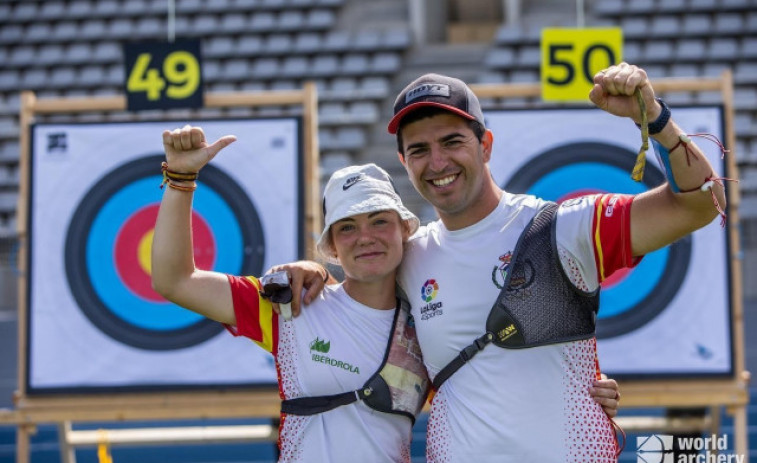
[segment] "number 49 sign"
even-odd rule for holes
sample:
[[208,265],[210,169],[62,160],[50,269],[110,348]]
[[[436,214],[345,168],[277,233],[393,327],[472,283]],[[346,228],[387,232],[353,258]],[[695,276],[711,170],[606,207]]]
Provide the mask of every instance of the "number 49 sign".
[[198,40],[183,40],[172,42],[141,42],[124,44],[125,72],[125,84],[128,110],[135,111],[152,109],[195,108],[203,106],[203,93],[202,89],[200,44]]
[[593,86],[593,75],[599,71],[622,60],[622,30],[618,28],[591,28],[587,29],[543,29],[541,40],[541,74],[542,98],[546,101],[587,101],[589,93]]

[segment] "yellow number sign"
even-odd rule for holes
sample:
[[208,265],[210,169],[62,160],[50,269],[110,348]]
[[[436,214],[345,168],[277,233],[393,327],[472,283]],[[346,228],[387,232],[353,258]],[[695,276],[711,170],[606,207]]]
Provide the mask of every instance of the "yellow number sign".
[[125,85],[129,110],[160,109],[187,107],[201,107],[203,103],[199,40],[184,40],[179,42],[155,42],[127,43],[124,47],[124,54],[126,62],[126,80]]
[[593,86],[593,75],[600,70],[622,61],[622,30],[618,28],[563,29],[552,28],[542,30],[541,43],[541,74],[542,98],[546,101],[586,101]]

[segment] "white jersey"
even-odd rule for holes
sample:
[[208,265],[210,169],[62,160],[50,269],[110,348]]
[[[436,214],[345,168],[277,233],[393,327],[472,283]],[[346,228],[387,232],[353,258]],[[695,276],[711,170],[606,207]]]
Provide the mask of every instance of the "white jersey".
[[[427,433],[428,462],[532,462],[615,462],[615,439],[612,425],[602,408],[589,395],[589,388],[597,375],[596,340],[592,339],[523,349],[504,349],[490,344],[450,377],[433,398]],[[467,346],[484,333],[486,319],[504,281],[504,271],[518,239],[543,202],[533,197],[505,193],[497,208],[484,219],[464,229],[449,232],[440,221],[430,224],[416,234],[408,243],[398,279],[410,301],[418,338],[428,372],[432,378]],[[557,238],[561,260],[572,281],[584,290],[595,290],[601,279],[599,273],[610,273],[614,268],[597,269],[596,250],[604,244],[604,254],[630,253],[629,228],[622,228],[623,238],[600,240],[598,221],[605,227],[604,233],[612,230],[614,221],[625,227],[630,216],[631,197],[600,195],[570,201],[561,206],[558,213]],[[605,223],[601,217],[606,213],[610,219]],[[630,257],[625,263],[634,265]]]
[[[361,388],[381,365],[393,325],[394,310],[377,310],[359,303],[348,296],[342,285],[327,286],[317,299],[297,317],[290,321],[284,320],[271,311],[270,304],[258,295],[259,282],[253,277],[230,277],[238,326],[229,328],[234,334],[247,336],[275,355],[279,377],[279,387],[283,399],[337,394]],[[410,462],[411,421],[408,417],[376,411],[359,401],[323,413],[309,416],[283,415],[280,430],[280,462]]]

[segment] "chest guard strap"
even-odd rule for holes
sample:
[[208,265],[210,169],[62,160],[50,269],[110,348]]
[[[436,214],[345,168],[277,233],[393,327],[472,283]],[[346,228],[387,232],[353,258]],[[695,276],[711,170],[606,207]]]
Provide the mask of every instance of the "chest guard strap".
[[574,285],[565,274],[560,261],[556,240],[556,221],[558,204],[549,203],[534,216],[518,239],[503,286],[491,310],[486,323],[486,332],[466,348],[436,375],[433,384],[435,391],[463,365],[490,343],[509,349],[528,348],[589,338],[594,336],[599,305],[599,289],[589,293],[583,292]]
[[406,416],[414,423],[424,404],[429,390],[429,383],[417,340],[413,318],[410,316],[409,307],[405,297],[398,297],[393,324],[392,335],[388,341],[382,364],[360,389],[331,395],[295,398],[282,401],[281,408],[282,413],[297,415],[312,415],[326,412],[361,400],[369,407],[378,411]]

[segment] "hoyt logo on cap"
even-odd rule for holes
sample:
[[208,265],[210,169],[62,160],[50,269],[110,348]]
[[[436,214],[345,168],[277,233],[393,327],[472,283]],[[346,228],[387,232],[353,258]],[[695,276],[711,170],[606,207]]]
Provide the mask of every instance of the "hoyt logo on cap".
[[422,107],[436,107],[458,115],[464,118],[477,121],[485,128],[485,123],[479,100],[468,86],[460,79],[437,74],[426,74],[413,81],[401,91],[394,102],[394,115],[388,126],[389,133],[396,134],[402,119],[410,113]]
[[415,99],[426,96],[437,96],[450,97],[450,88],[448,85],[440,84],[422,84],[408,91],[405,97],[405,104],[409,103]]

